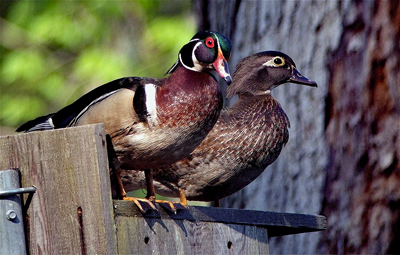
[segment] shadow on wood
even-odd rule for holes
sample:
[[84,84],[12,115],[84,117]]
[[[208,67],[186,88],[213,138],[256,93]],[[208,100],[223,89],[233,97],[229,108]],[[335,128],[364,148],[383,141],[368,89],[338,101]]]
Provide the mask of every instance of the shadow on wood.
[[323,216],[252,211],[204,207],[191,207],[187,210],[178,210],[177,214],[169,213],[160,208],[159,213],[151,212],[143,216],[132,203],[127,201],[112,201],[107,157],[106,138],[102,124],[0,137],[0,169],[20,168],[23,188],[34,185],[38,188],[28,211],[29,226],[28,237],[28,245],[30,254],[52,254],[56,253],[85,254],[114,254],[119,253],[162,254],[168,253],[179,254],[239,254],[243,253],[268,254],[268,237],[322,230],[326,228],[326,220]]

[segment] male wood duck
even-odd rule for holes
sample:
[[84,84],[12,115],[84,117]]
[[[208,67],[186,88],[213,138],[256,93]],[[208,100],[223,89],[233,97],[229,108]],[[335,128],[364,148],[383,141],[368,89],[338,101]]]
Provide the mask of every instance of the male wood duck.
[[[272,97],[271,90],[280,85],[288,82],[317,87],[316,83],[301,75],[297,70],[295,64],[291,58],[283,53],[275,51],[268,51],[255,54],[245,58],[238,64],[233,76],[233,83],[228,87],[227,96],[239,95],[239,100],[232,106],[222,110],[220,117],[212,130],[197,148],[186,158],[168,166],[154,169],[154,182],[157,193],[169,197],[180,197],[181,203],[186,204],[186,199],[202,201],[215,201],[232,194],[250,183],[264,171],[266,167],[275,161],[289,138],[289,119],[277,100]],[[122,178],[127,190],[134,190],[144,186],[142,173],[132,176],[123,171]]]
[[[96,88],[83,96],[73,103],[55,113],[36,118],[20,126],[16,131],[30,131],[54,129],[96,123],[104,123],[106,132],[111,138],[114,151],[118,161],[114,162],[116,168],[127,169],[146,169],[146,174],[151,178],[149,169],[156,168],[170,164],[185,157],[196,148],[209,132],[216,122],[221,111],[223,100],[217,81],[210,72],[215,71],[230,85],[231,81],[227,61],[230,57],[231,45],[229,40],[219,33],[208,31],[204,31],[196,34],[179,52],[178,59],[168,71],[169,76],[163,79],[130,77],[115,80]],[[154,191],[149,187],[148,198],[154,196]],[[121,186],[121,196],[125,197],[126,193]]]

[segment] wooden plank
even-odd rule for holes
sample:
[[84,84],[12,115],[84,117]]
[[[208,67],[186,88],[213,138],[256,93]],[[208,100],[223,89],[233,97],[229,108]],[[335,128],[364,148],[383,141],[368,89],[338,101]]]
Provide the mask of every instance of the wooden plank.
[[116,216],[118,248],[118,254],[269,254],[268,239],[267,229],[249,225],[227,224],[212,222],[193,221],[158,218],[146,218],[138,217]]
[[120,216],[155,218],[179,220],[213,222],[231,224],[238,224],[259,226],[261,227],[268,228],[268,233],[270,237],[317,231],[325,230],[327,225],[325,216],[315,215],[288,213],[282,213],[246,210],[230,209],[224,208],[206,207],[190,206],[188,210],[178,210],[177,214],[174,214],[165,210],[157,204],[160,210],[158,214],[153,211],[149,211],[144,215],[131,203],[128,201],[122,201],[114,200],[114,212],[115,216]]
[[106,139],[103,124],[98,124],[51,131],[37,132],[0,137],[0,169],[20,168],[22,176],[22,185],[26,187],[34,185],[38,188],[28,211],[30,228],[28,235],[29,241],[29,249],[31,254],[54,254],[59,253],[80,254],[84,253],[95,254],[116,253],[116,239],[115,235],[106,146]]

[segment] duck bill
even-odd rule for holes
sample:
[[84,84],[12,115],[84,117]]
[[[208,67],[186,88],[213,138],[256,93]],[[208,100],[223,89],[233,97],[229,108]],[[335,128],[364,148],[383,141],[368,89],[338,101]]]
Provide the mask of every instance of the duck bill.
[[223,55],[221,51],[219,51],[218,57],[216,61],[213,64],[214,68],[220,76],[220,77],[224,79],[229,86],[232,82],[232,79],[230,74],[228,64]]
[[316,82],[311,80],[304,76],[294,68],[294,72],[290,79],[289,77],[289,82],[305,85],[315,87],[317,87],[317,83]]

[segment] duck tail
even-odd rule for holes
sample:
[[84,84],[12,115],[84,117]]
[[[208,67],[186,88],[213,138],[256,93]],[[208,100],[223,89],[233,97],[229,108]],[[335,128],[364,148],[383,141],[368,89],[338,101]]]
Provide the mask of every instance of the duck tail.
[[41,116],[33,120],[31,120],[21,125],[21,126],[16,129],[16,132],[21,132],[23,131],[27,133],[27,132],[38,131],[46,130],[50,130],[55,128],[52,119],[54,113],[52,113],[50,114],[45,116]]

